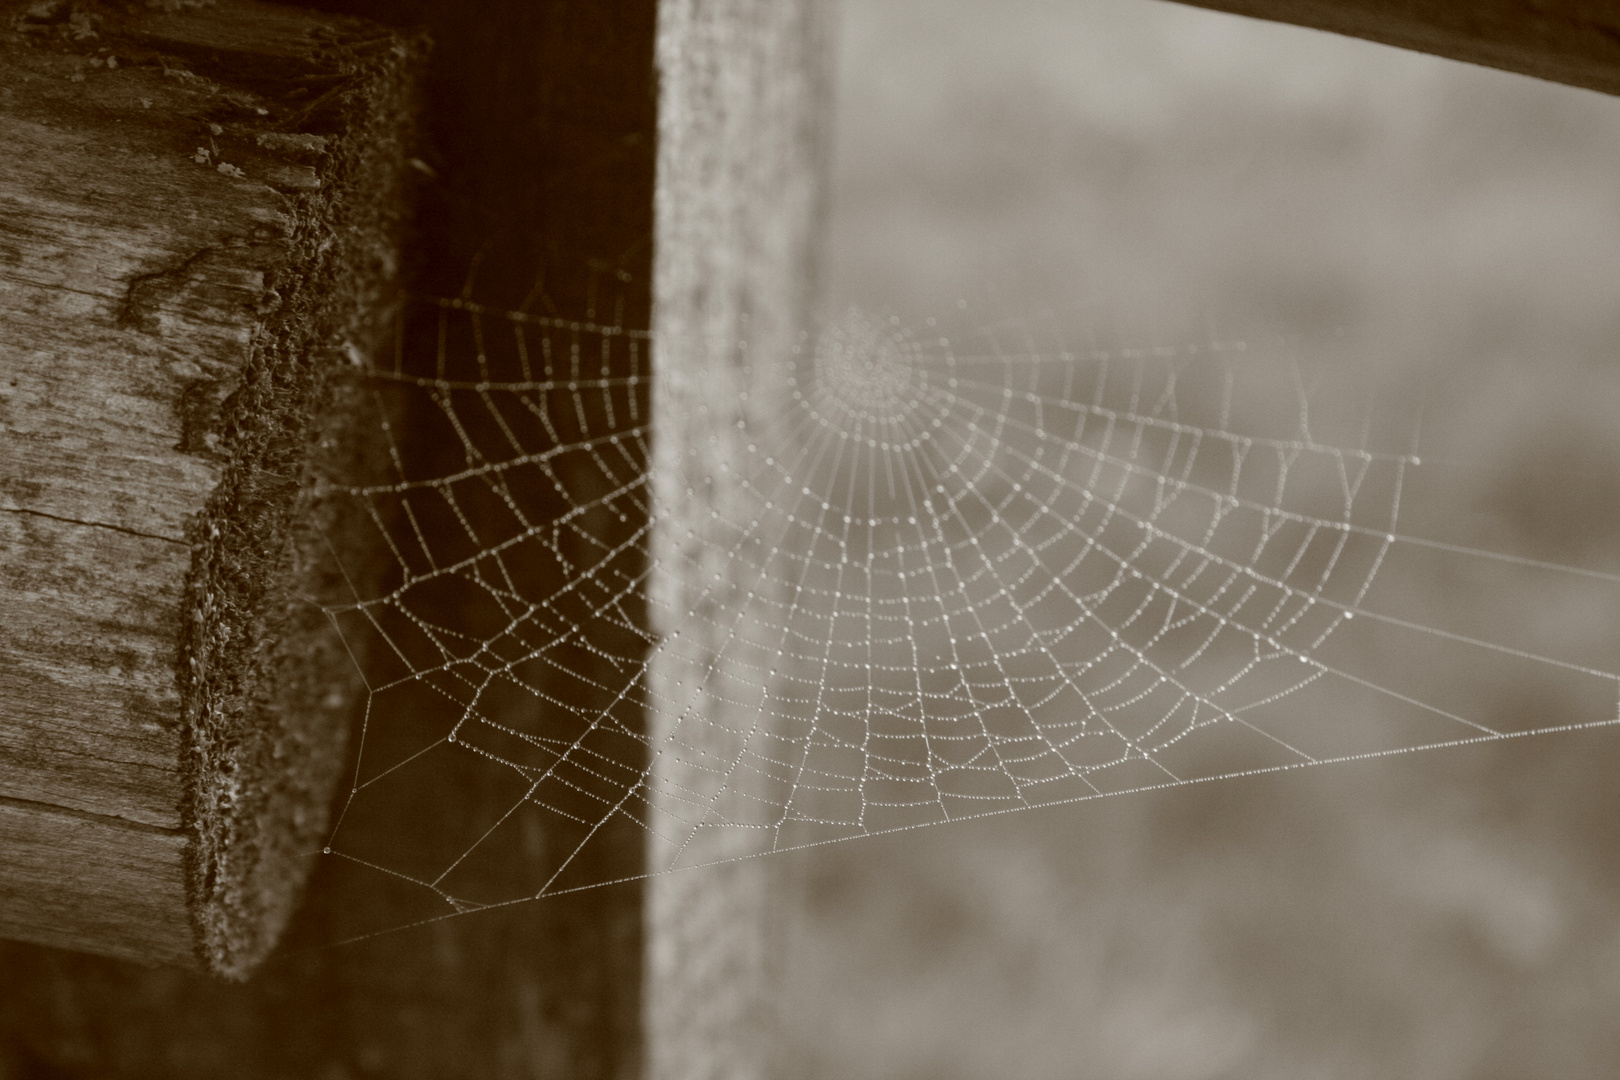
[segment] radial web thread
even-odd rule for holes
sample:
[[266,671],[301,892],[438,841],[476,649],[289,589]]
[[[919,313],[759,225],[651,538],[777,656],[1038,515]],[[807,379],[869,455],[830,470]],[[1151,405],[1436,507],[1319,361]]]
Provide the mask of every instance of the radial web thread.
[[[363,374],[383,400],[390,475],[335,493],[361,502],[395,564],[383,583],[327,610],[368,664],[369,699],[354,781],[326,850],[420,887],[453,912],[600,885],[617,873],[580,856],[611,822],[644,838],[649,873],[993,813],[1262,771],[1530,733],[1462,704],[1428,698],[1376,659],[1392,648],[1429,650],[1427,663],[1521,665],[1575,685],[1586,715],[1555,714],[1532,730],[1615,723],[1617,674],[1452,626],[1426,625],[1369,601],[1382,568],[1402,547],[1467,560],[1538,565],[1400,534],[1401,495],[1420,459],[1381,434],[1375,407],[1328,397],[1299,363],[1232,342],[1137,350],[1034,348],[1027,328],[987,329],[969,352],[938,334],[850,313],[783,365],[782,391],[735,434],[739,453],[678,505],[660,505],[652,482],[655,343],[647,333],[444,300],[410,302],[401,332],[432,339],[432,370],[406,357]],[[380,846],[354,825],[451,775],[472,776],[485,801],[454,849],[415,850],[400,830]],[[496,838],[519,830],[536,837],[502,894],[458,892],[458,876],[504,847]],[[394,436],[402,415],[429,431],[412,437],[435,452],[411,455]],[[664,610],[660,577],[686,583],[682,610]],[[660,531],[693,527],[701,544],[658,545]],[[1587,570],[1595,588],[1613,589],[1617,578]]]

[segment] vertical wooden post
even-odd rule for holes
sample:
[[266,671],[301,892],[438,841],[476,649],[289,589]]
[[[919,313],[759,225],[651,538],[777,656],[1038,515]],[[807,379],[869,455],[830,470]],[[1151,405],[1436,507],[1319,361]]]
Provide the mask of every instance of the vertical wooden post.
[[[657,54],[661,79],[655,280],[654,500],[659,518],[651,610],[658,632],[682,634],[680,647],[660,650],[651,675],[654,699],[679,714],[652,718],[655,819],[690,818],[690,795],[706,786],[680,759],[730,759],[744,742],[770,741],[771,718],[753,715],[725,687],[734,674],[715,662],[724,628],[751,619],[750,606],[771,598],[714,585],[713,572],[726,573],[727,539],[715,533],[715,521],[747,521],[749,495],[726,464],[747,459],[740,420],[758,430],[769,421],[769,402],[785,389],[816,303],[816,230],[823,212],[827,66],[827,6],[811,0],[665,0],[660,11]],[[646,1019],[650,1077],[660,1080],[766,1077],[772,1073],[773,986],[780,896],[771,859],[747,859],[652,877],[648,883]],[[683,862],[705,862],[757,852],[759,831],[718,827],[687,848]],[[649,871],[668,868],[688,833],[668,828],[649,848]],[[678,724],[681,753],[660,752]]]

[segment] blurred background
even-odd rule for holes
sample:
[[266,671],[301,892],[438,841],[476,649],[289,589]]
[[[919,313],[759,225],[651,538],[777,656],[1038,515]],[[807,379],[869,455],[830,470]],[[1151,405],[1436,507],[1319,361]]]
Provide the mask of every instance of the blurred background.
[[[1615,574],[1620,564],[1620,100],[1324,34],[1145,0],[843,0],[827,285],[830,308],[1034,327],[1064,339],[1176,345],[1216,338],[1280,343],[1310,365],[1353,365],[1412,410],[1422,460],[1402,498],[1402,534]],[[800,1080],[1425,1078],[1614,1077],[1620,1066],[1620,729],[1597,728],[1136,794],[873,838],[780,857],[798,899],[784,975],[785,1076]],[[1620,586],[1612,581],[1400,544],[1366,600],[1369,609],[1608,672],[1620,667]],[[1339,645],[1392,687],[1507,729],[1614,720],[1614,696],[1548,665],[1485,662],[1362,619]]]

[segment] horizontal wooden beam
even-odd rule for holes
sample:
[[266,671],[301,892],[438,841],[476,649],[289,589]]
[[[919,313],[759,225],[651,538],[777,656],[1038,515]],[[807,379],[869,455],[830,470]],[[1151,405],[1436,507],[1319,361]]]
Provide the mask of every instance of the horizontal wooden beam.
[[269,951],[301,892],[339,769],[358,671],[322,615],[300,597],[330,591],[338,574],[320,553],[345,527],[312,495],[316,472],[347,469],[340,417],[367,399],[342,378],[393,293],[413,80],[424,46],[374,25],[237,0],[123,9],[47,0],[0,10],[0,561],[0,936],[242,975]]
[[1195,6],[1333,32],[1611,94],[1620,94],[1620,6],[1608,0],[1181,0]]

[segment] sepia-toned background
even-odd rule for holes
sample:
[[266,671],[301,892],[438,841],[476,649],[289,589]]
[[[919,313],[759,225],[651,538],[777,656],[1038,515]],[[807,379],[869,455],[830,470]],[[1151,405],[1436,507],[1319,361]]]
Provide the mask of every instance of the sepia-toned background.
[[[1620,100],[1327,35],[1141,0],[844,0],[826,280],[829,308],[1035,326],[1065,339],[1187,344],[1212,336],[1281,345],[1309,365],[1354,365],[1412,411],[1422,461],[1402,499],[1402,534],[1615,574],[1620,561]],[[1620,1076],[1620,729],[1596,729],[1183,787],[874,838],[783,857],[800,900],[784,974],[785,1075],[802,1080],[1468,1078]],[[1369,608],[1610,672],[1620,665],[1620,585],[1410,546],[1379,574]],[[1575,681],[1507,664],[1461,663],[1449,650],[1360,624],[1341,644],[1390,687],[1511,728],[1614,718]]]

